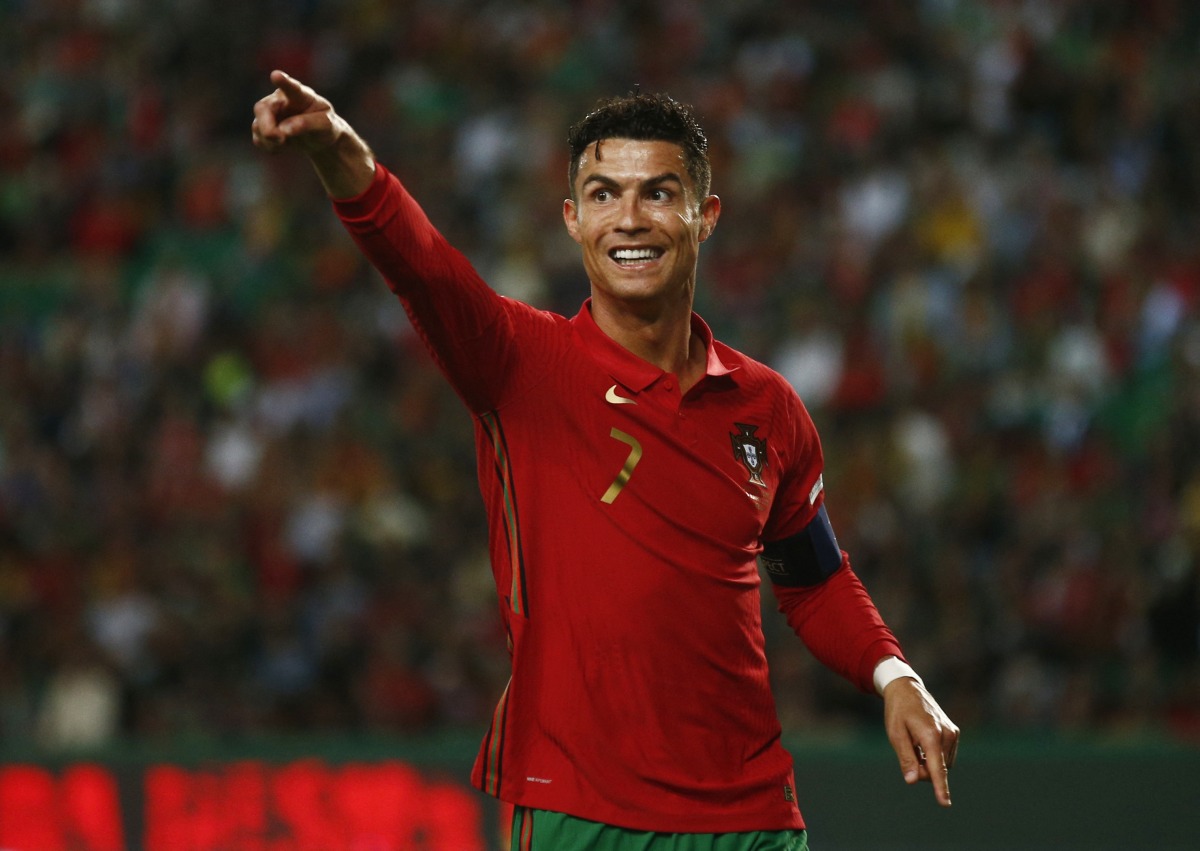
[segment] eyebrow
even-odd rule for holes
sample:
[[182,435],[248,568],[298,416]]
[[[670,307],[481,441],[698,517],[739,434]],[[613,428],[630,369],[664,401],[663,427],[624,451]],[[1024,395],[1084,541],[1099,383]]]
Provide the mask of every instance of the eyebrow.
[[[682,188],[684,184],[682,179],[678,173],[672,171],[668,171],[639,182],[639,186],[643,188],[650,187],[672,182],[677,184]],[[582,190],[594,182],[610,188],[618,188],[621,184],[611,177],[601,174],[594,174],[587,176],[581,186]]]

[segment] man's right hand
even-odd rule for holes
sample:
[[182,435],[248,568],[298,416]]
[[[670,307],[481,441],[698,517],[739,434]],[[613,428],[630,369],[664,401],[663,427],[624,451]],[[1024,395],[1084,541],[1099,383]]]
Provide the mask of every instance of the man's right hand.
[[278,88],[255,104],[252,137],[254,144],[262,150],[271,152],[294,147],[308,155],[329,195],[334,198],[347,198],[362,193],[370,184],[374,174],[374,158],[369,148],[348,123],[335,112],[331,103],[311,88],[282,71],[274,70],[269,78]]

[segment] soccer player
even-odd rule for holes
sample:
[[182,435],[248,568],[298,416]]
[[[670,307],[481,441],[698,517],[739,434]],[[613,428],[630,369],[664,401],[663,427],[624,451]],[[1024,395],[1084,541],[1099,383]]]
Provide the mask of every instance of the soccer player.
[[707,142],[689,109],[665,95],[636,94],[603,102],[569,131],[569,194],[561,210],[590,282],[590,296],[570,319],[497,295],[430,223],[418,205],[326,98],[281,71],[272,72],[273,92],[254,105],[253,140],[262,150],[298,149],[306,153],[345,227],[402,302],[428,349],[475,419],[478,475],[489,522],[492,566],[510,645],[512,671],[476,760],[472,780],[480,789],[514,805],[513,847],[522,851],[560,849],[804,850],[807,836],[768,678],[759,606],[759,558],[785,619],[817,658],[864,691],[883,695],[885,724],[906,782],[929,780],[939,804],[950,806],[947,771],[954,761],[960,732],[924,687],[839,548],[824,507],[821,448],[812,422],[796,393],[777,373],[719,342],[692,309],[699,245],[713,233],[722,208],[711,193]]

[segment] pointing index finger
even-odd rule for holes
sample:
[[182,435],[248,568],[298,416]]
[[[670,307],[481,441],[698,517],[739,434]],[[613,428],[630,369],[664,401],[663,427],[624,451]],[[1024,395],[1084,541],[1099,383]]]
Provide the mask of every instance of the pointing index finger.
[[313,96],[300,81],[292,77],[282,70],[273,70],[270,76],[271,83],[275,84],[292,107],[303,109],[313,100]]
[[949,785],[949,765],[946,752],[942,749],[940,741],[933,747],[926,749],[926,768],[938,803],[945,808],[951,806],[951,799]]

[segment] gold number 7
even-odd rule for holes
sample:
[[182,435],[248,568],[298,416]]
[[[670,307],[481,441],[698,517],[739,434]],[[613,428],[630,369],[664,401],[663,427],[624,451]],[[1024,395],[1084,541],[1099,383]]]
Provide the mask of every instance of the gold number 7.
[[630,479],[635,468],[641,459],[643,452],[640,442],[634,437],[614,427],[610,432],[610,436],[630,447],[630,452],[620,472],[601,498],[602,503],[611,504],[616,499]]

